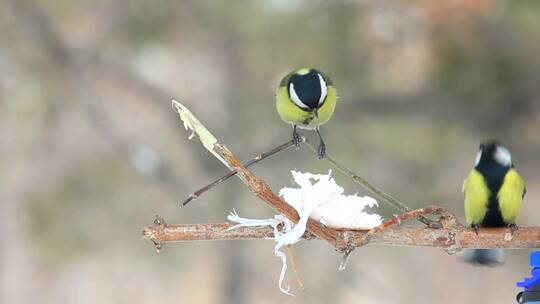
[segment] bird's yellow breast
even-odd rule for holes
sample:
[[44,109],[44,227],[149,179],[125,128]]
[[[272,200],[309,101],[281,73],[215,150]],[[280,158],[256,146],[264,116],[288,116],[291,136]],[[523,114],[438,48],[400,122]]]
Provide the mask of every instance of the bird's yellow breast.
[[470,224],[477,224],[481,223],[485,216],[488,209],[488,205],[490,193],[489,188],[482,174],[475,169],[473,169],[465,180],[463,186],[463,191],[465,195],[464,203],[466,220]]
[[505,223],[515,223],[518,217],[521,212],[522,205],[522,201],[525,191],[526,185],[524,180],[518,173],[515,169],[510,169],[505,176],[502,186],[497,194],[497,198],[499,203],[499,208],[501,212],[503,219]]
[[[501,214],[504,223],[509,224],[514,224],[521,213],[522,201],[526,187],[524,179],[520,176],[516,170],[512,168],[506,173],[501,186],[496,194],[497,202],[497,207]],[[474,168],[464,182],[463,189],[465,196],[465,213],[466,219],[469,224],[480,224],[484,219],[488,210],[489,199],[492,194],[484,178],[480,172]]]
[[[327,96],[322,106],[318,110],[318,117],[315,117],[313,112],[304,111],[294,104],[294,102],[289,98],[286,86],[280,86],[276,96],[276,105],[277,111],[283,121],[306,128],[314,128],[327,122],[331,117],[335,109],[337,97],[336,89],[332,86],[328,86],[328,91]],[[303,123],[309,120],[307,124]]]

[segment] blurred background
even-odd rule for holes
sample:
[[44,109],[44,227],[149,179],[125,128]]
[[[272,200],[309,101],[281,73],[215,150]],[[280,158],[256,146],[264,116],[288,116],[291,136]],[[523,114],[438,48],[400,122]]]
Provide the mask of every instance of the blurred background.
[[[227,181],[181,210],[178,205],[190,193],[227,171],[196,140],[190,141],[170,103],[173,98],[183,102],[243,160],[291,139],[291,130],[275,113],[274,96],[279,79],[297,66],[318,67],[332,77],[341,97],[333,119],[322,129],[330,153],[359,174],[415,208],[434,203],[448,208],[463,219],[462,181],[472,167],[480,140],[496,137],[511,149],[515,164],[529,184],[520,226],[539,225],[540,169],[540,1],[453,0],[449,1],[313,1],[291,0],[161,2],[114,0],[82,1],[0,0],[0,303],[396,303],[512,303],[518,290],[514,284],[529,273],[527,250],[509,251],[505,267],[480,268],[467,265],[437,249],[368,246],[355,251],[345,272],[337,272],[340,255],[322,241],[303,242],[295,246],[295,258],[308,290],[301,292],[290,271],[286,278],[297,298],[280,294],[277,284],[281,263],[273,254],[273,241],[200,242],[167,244],[160,254],[139,233],[159,213],[170,223],[222,222],[234,207],[243,217],[268,218],[275,212],[255,198],[237,178]],[[261,163],[253,170],[276,190],[292,184],[291,169],[325,174],[331,167],[306,149],[289,150]],[[334,170],[337,181],[350,193],[368,193]],[[388,217],[397,212],[380,201],[379,212]]]

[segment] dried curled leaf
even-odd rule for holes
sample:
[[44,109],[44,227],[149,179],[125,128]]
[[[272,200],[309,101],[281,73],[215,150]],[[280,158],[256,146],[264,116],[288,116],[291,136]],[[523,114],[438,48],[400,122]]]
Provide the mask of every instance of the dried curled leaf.
[[220,144],[217,139],[193,114],[189,109],[179,102],[175,100],[172,100],[172,105],[175,110],[179,115],[184,124],[185,129],[194,132],[190,135],[189,139],[193,138],[195,133],[205,148],[209,151],[219,160],[226,166],[231,170],[233,170],[222,156],[215,151],[215,147]]

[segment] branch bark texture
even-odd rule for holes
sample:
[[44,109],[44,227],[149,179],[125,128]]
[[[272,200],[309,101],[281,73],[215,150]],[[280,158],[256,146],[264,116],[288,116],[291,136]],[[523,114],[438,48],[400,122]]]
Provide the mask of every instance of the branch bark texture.
[[[493,248],[517,249],[540,248],[540,227],[523,227],[511,234],[508,228],[482,228],[476,233],[474,229],[468,228],[458,224],[444,228],[433,228],[395,223],[385,228],[368,230],[348,230],[332,229],[340,237],[356,247],[368,244],[421,247],[428,247],[444,249],[449,253],[455,253],[462,249]],[[158,217],[153,225],[143,228],[143,236],[153,241],[159,250],[163,244],[170,242],[213,240],[251,240],[273,238],[273,231],[271,227],[242,227],[231,229],[237,223],[185,224],[166,224],[162,218]],[[308,239],[319,238],[306,231],[303,238]]]

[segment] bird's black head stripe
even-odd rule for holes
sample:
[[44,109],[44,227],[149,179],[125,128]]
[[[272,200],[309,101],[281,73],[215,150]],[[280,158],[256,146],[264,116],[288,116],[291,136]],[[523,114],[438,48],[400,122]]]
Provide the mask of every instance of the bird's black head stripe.
[[320,81],[319,74],[316,70],[311,69],[307,74],[302,75],[298,74],[293,74],[290,78],[287,87],[289,91],[291,84],[294,86],[294,90],[301,101],[304,104],[310,109],[316,109],[320,107],[319,102],[322,93]]

